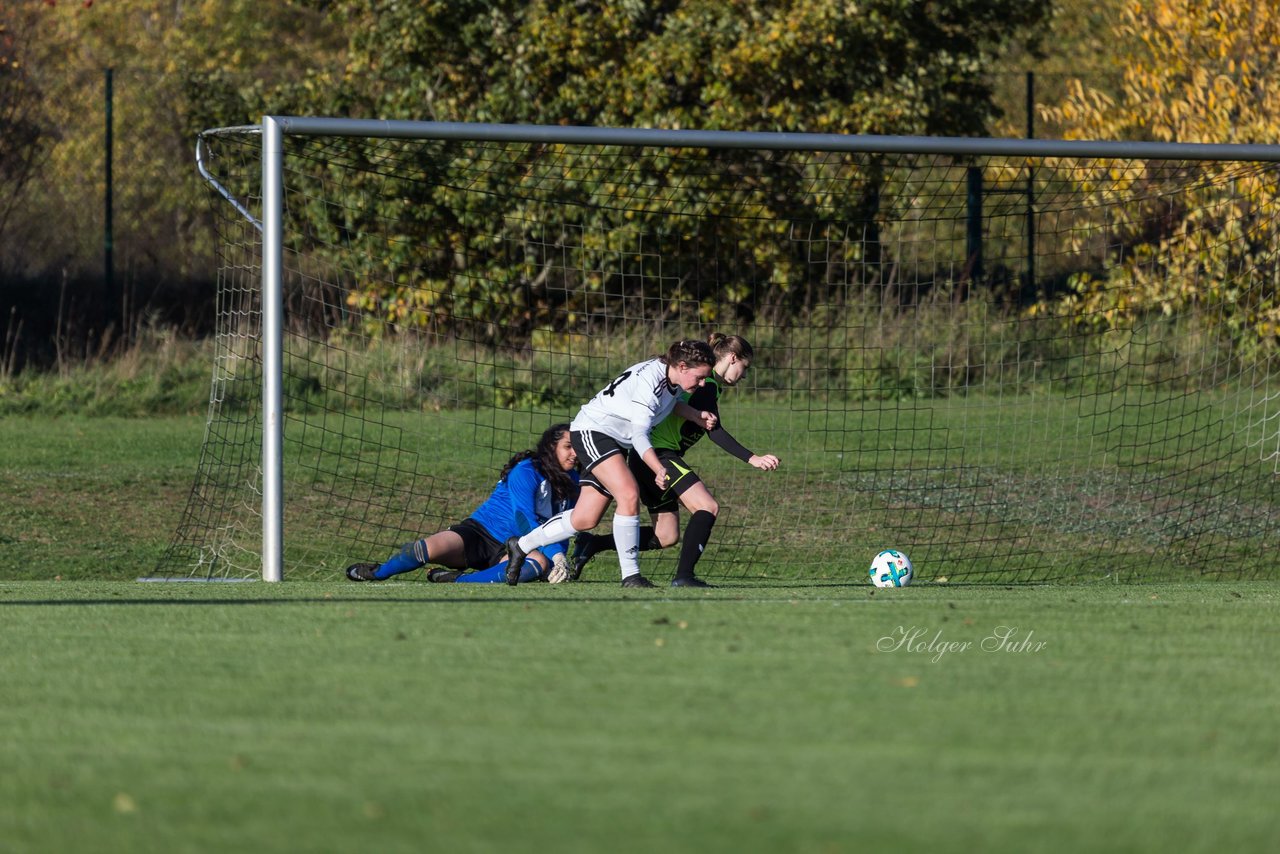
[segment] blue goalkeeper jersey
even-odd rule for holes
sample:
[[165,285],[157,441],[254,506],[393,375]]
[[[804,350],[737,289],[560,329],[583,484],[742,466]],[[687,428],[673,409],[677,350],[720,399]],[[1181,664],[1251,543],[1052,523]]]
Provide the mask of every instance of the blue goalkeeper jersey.
[[[488,499],[471,514],[471,518],[480,524],[501,544],[513,536],[522,536],[558,513],[571,508],[576,500],[576,496],[565,500],[554,500],[551,485],[531,458],[520,461],[509,473],[505,481],[499,481]],[[567,539],[540,550],[549,558],[566,551]],[[579,479],[578,471],[569,471],[568,475],[576,485]]]

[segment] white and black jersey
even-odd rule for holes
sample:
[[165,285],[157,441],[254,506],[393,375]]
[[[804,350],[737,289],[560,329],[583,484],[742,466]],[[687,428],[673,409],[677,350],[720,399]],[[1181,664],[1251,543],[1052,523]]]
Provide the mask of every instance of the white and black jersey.
[[583,406],[571,424],[571,430],[577,432],[598,432],[606,434],[623,446],[632,448],[641,455],[652,446],[648,435],[651,429],[674,410],[681,391],[679,386],[671,384],[667,378],[667,365],[660,359],[653,359],[634,365],[624,372]]

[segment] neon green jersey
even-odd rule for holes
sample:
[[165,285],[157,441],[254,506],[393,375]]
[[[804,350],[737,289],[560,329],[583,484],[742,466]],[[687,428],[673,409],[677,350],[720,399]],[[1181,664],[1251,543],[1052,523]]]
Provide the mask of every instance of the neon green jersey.
[[[699,441],[707,433],[700,425],[684,418],[673,412],[650,431],[649,439],[656,450],[672,450],[682,454]],[[714,413],[719,417],[718,401],[722,391],[718,378],[714,373],[707,377],[703,385],[690,394],[681,393],[680,399],[699,411],[708,411]]]

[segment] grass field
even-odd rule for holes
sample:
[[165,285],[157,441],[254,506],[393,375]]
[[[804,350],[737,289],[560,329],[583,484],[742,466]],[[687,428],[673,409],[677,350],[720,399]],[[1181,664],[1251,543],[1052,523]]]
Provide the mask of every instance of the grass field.
[[[889,545],[907,549],[924,579],[1000,582],[1112,577],[1179,580],[1193,574],[1280,579],[1280,567],[1267,546],[1280,534],[1280,495],[1262,413],[1241,403],[1241,391],[1187,396],[1126,394],[1087,398],[1049,397],[935,399],[894,406],[812,412],[769,401],[734,401],[732,428],[750,448],[778,453],[784,465],[763,474],[704,443],[690,457],[723,505],[713,543],[699,569],[710,577],[839,580],[850,547],[868,556]],[[256,435],[238,415],[210,429],[229,441],[199,449],[203,424],[188,415],[145,419],[17,417],[0,421],[0,486],[15,502],[0,512],[0,543],[23,541],[21,569],[0,567],[0,577],[130,579],[156,572],[254,577],[260,573],[261,521],[252,511],[261,502]],[[487,496],[497,469],[561,414],[449,409],[441,412],[292,413],[286,422],[285,575],[293,580],[333,580],[355,560],[380,560],[400,545],[453,523]],[[191,494],[199,496],[172,560],[158,566]],[[659,575],[674,572],[675,552],[648,556]],[[205,462],[198,488],[191,492],[197,459]]]
[[186,498],[202,418],[137,419],[8,418],[0,425],[0,727],[0,851],[746,851],[1272,851],[1280,848],[1274,793],[1280,783],[1280,738],[1273,721],[1280,699],[1280,582],[1219,580],[1041,585],[926,584],[879,592],[860,583],[733,581],[713,591],[623,591],[612,582],[507,587],[404,583],[138,584],[166,546]]
[[205,418],[198,416],[174,416],[149,419],[15,416],[0,419],[0,555],[0,579],[105,579],[132,580],[151,573],[170,541],[191,488],[192,476],[199,453]]
[[622,591],[612,584],[475,588],[417,584],[142,584],[122,582],[0,583],[0,659],[3,663],[0,838],[6,851],[957,851],[1274,851],[1280,843],[1274,794],[1280,783],[1280,738],[1275,727],[1280,587],[1271,582],[995,587],[930,585],[883,593],[859,586],[733,586],[691,595]]

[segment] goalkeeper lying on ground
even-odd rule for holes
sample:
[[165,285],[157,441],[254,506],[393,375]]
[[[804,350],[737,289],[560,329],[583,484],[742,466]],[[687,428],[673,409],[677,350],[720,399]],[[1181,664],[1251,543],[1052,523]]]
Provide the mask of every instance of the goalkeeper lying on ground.
[[[515,454],[506,464],[490,497],[465,520],[431,536],[413,542],[380,565],[375,563],[354,563],[345,570],[349,581],[379,581],[433,563],[426,577],[433,582],[500,582],[506,580],[506,540],[524,535],[553,516],[574,506],[579,492],[576,454],[571,446],[568,424],[555,424],[543,433],[536,448]],[[566,540],[529,553],[520,567],[520,582],[542,579],[554,582],[564,581]]]

